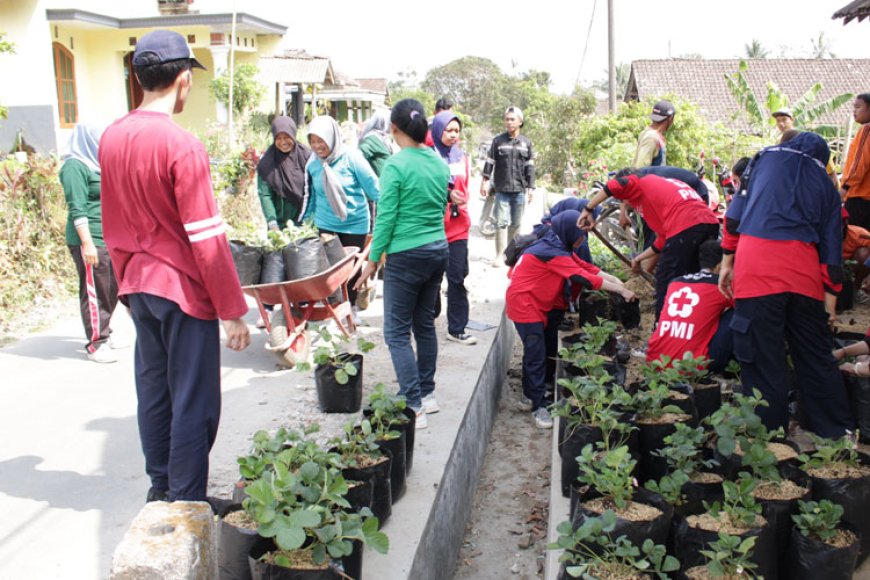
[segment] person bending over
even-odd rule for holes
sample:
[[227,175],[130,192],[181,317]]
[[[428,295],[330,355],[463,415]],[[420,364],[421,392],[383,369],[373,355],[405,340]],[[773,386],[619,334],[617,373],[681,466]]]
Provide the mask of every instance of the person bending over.
[[617,279],[578,259],[572,251],[584,236],[576,224],[581,215],[572,209],[553,216],[550,228],[542,237],[527,248],[509,273],[509,285],[506,292],[506,315],[514,324],[523,343],[523,407],[531,411],[538,428],[552,428],[553,421],[546,407],[549,402],[546,398],[547,383],[552,380],[553,367],[548,371],[548,361],[556,356],[559,325],[569,300],[575,299],[582,289],[600,289],[621,294],[628,301],[634,300],[636,296]]

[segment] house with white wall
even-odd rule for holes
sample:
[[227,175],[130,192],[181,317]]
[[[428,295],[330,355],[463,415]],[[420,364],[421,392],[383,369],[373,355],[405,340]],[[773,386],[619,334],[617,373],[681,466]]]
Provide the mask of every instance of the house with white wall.
[[[174,119],[190,130],[201,131],[211,122],[226,120],[226,110],[211,97],[208,86],[210,81],[228,68],[231,50],[235,65],[279,54],[286,26],[246,12],[233,14],[229,12],[205,13],[210,2],[187,0],[0,0],[0,30],[15,47],[14,54],[0,54],[0,103],[8,109],[8,119],[0,119],[0,151],[7,152],[13,148],[18,134],[38,152],[63,151],[73,126],[81,121],[111,122],[139,104],[142,94],[130,64],[137,39],[156,28],[175,30],[187,38],[195,56],[208,70],[194,72],[194,84],[185,111]],[[274,110],[275,96],[266,94],[261,109]]]

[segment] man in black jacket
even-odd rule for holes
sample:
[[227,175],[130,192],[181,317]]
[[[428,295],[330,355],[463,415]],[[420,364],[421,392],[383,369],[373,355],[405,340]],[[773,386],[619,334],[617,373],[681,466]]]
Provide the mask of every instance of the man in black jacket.
[[496,256],[493,265],[498,265],[508,241],[518,233],[522,220],[525,204],[532,201],[535,175],[531,140],[519,133],[524,123],[523,113],[518,107],[510,106],[506,111],[504,116],[506,131],[493,139],[483,172],[480,193],[483,198],[487,193],[488,182],[492,177],[494,190],[496,194],[496,209],[495,213],[497,224],[495,243]]

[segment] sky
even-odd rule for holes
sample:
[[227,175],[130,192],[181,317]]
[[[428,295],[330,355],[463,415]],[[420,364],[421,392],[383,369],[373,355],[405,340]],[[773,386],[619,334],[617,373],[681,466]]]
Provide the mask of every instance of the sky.
[[[607,77],[607,0],[534,0],[491,2],[475,0],[441,3],[412,3],[405,0],[332,0],[328,4],[291,2],[287,0],[236,0],[237,9],[288,26],[285,47],[305,49],[310,53],[330,57],[334,68],[352,77],[397,79],[400,72],[416,72],[421,81],[428,70],[464,56],[478,56],[491,59],[507,73],[536,69],[550,72],[555,92],[569,92],[577,80],[586,85]],[[636,59],[659,59],[697,53],[706,58],[735,58],[745,55],[744,46],[757,38],[772,56],[809,57],[812,42],[822,31],[838,58],[870,58],[870,21],[843,23],[830,17],[850,0],[735,0],[715,2],[700,0],[614,0],[616,63],[628,63]],[[234,0],[195,0],[193,8],[208,12],[231,8]]]

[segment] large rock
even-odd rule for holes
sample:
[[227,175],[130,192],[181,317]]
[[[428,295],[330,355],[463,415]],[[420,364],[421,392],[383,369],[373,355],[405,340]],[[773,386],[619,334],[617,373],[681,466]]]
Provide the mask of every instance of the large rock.
[[216,526],[211,507],[206,502],[150,502],[145,505],[135,519],[114,553],[110,580],[212,580],[218,577],[216,541]]

